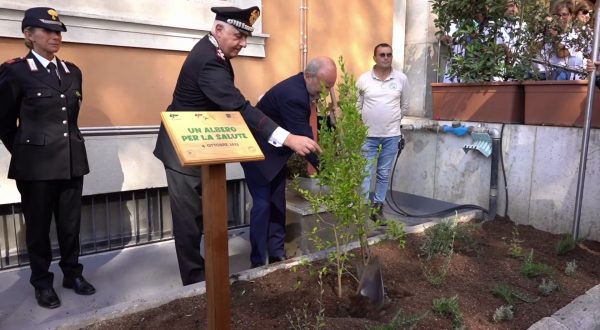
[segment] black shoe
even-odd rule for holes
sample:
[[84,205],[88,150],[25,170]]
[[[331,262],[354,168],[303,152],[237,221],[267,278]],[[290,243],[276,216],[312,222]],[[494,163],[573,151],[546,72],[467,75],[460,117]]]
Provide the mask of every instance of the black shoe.
[[61,302],[54,289],[50,288],[48,289],[35,289],[35,295],[38,305],[45,308],[52,309],[56,308],[61,306]]
[[285,261],[287,258],[284,256],[280,256],[278,257],[270,257],[268,258],[269,264],[277,263],[278,262]]
[[264,266],[264,264],[258,264],[252,263],[251,265],[251,269],[252,269]]
[[77,276],[73,278],[69,278],[65,277],[63,280],[63,288],[74,289],[75,293],[81,295],[91,295],[95,293],[96,289],[88,282],[81,276]]
[[374,202],[371,206],[371,211],[370,219],[373,221],[377,221],[378,219],[383,217],[383,204],[378,202]]

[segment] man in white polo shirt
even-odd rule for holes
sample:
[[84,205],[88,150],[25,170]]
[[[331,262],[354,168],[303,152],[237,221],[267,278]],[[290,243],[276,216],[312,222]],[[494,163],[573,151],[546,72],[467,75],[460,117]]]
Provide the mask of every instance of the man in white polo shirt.
[[399,71],[392,68],[392,48],[387,42],[375,46],[373,58],[375,62],[373,69],[361,75],[357,82],[357,87],[359,91],[358,107],[361,112],[363,121],[368,128],[367,139],[363,147],[363,152],[368,161],[367,170],[369,174],[363,182],[363,192],[368,196],[371,184],[372,170],[375,157],[377,157],[376,183],[372,206],[375,214],[381,215],[389,183],[390,174],[398,151],[401,137],[400,124],[402,116],[408,109],[408,81],[406,75]]

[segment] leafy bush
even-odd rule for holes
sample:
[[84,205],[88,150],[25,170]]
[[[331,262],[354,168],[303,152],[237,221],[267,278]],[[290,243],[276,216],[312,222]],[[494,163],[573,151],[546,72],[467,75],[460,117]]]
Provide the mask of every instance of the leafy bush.
[[448,256],[453,252],[454,242],[456,235],[457,220],[451,218],[441,219],[441,222],[425,230],[425,238],[420,250],[427,260],[428,260],[437,255]]
[[533,249],[531,249],[530,254],[526,258],[520,270],[521,274],[529,278],[536,277],[542,275],[546,275],[553,276],[554,271],[551,267],[545,264],[541,263],[533,263]]
[[389,330],[410,329],[414,329],[418,323],[418,322],[428,316],[428,311],[420,315],[408,315],[404,314],[401,308],[394,317],[389,324],[386,325],[369,327],[368,330]]
[[[446,75],[460,82],[480,82],[516,80],[535,80],[540,78],[538,66],[533,60],[543,61],[548,76],[555,69],[549,66],[551,51],[543,51],[545,44],[563,41],[564,34],[556,17],[549,16],[548,1],[530,0],[518,0],[520,11],[519,16],[513,17],[505,15],[507,0],[430,0],[432,12],[438,17],[434,20],[437,36],[445,40],[451,37],[452,43],[447,46],[448,62]],[[577,38],[568,37],[576,34],[568,34],[566,44],[571,47],[587,52],[591,41],[589,27],[586,31],[582,26],[578,31]],[[556,29],[560,34],[553,36],[546,32],[550,29]],[[504,39],[504,43],[497,42]]]
[[523,249],[521,245],[524,241],[519,239],[519,233],[518,228],[515,224],[512,231],[512,235],[511,239],[509,243],[509,250],[508,252],[511,257],[519,259],[523,257],[524,255]]
[[497,297],[502,298],[507,304],[516,308],[516,303],[513,297],[527,303],[535,303],[539,301],[539,297],[532,298],[516,289],[515,289],[510,286],[506,284],[497,284],[492,290],[492,294]]
[[579,240],[575,240],[572,236],[567,234],[560,240],[555,244],[555,250],[558,255],[564,255],[571,251],[573,251],[579,242]]
[[456,294],[455,296],[448,298],[433,299],[433,305],[432,310],[436,313],[441,315],[446,316],[451,318],[454,329],[464,329],[463,319],[463,315],[459,307],[458,301],[458,297]]
[[[336,271],[338,296],[342,297],[342,275],[348,271],[347,263],[351,255],[344,251],[344,247],[351,242],[358,240],[360,244],[361,259],[366,266],[370,259],[370,253],[367,238],[368,203],[361,189],[362,181],[366,174],[365,169],[367,162],[362,153],[362,146],[366,138],[367,129],[362,120],[357,106],[358,94],[354,78],[351,74],[347,73],[342,56],[338,61],[342,74],[342,82],[337,85],[339,96],[338,105],[341,110],[341,115],[336,121],[335,129],[329,128],[323,121],[319,131],[319,142],[322,151],[319,158],[320,162],[320,169],[314,176],[321,186],[326,186],[330,188],[316,193],[307,190],[297,189],[303,197],[308,200],[317,217],[317,224],[313,230],[313,234],[319,231],[329,231],[333,239],[324,239],[317,235],[311,235],[310,239],[320,251],[334,246],[334,251],[327,257]],[[327,92],[323,84],[321,94],[321,100],[318,105],[319,114],[326,120],[330,107],[325,101]],[[335,217],[334,221],[326,219],[322,216],[321,209],[325,209]]]
[[405,248],[406,238],[406,233],[404,229],[404,223],[397,221],[392,220],[388,220],[386,223],[386,238],[392,240],[396,241],[399,249]]
[[510,286],[509,286],[505,284],[498,284],[492,288],[492,292],[494,296],[501,298],[510,306],[514,306],[515,305],[513,297],[514,293]]

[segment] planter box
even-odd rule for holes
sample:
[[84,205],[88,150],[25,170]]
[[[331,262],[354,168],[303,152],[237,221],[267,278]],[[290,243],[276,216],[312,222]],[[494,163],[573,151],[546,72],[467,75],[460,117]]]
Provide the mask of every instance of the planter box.
[[482,84],[450,83],[432,83],[433,120],[455,120],[485,122],[510,123],[523,123],[524,116],[523,107],[524,103],[523,90],[522,86],[520,82],[493,82]]
[[[525,124],[538,125],[570,126],[581,127],[583,126],[587,96],[587,80],[555,81],[528,81],[523,83],[525,90]],[[594,88],[594,107],[592,113],[592,127],[600,128],[600,94],[595,86]]]

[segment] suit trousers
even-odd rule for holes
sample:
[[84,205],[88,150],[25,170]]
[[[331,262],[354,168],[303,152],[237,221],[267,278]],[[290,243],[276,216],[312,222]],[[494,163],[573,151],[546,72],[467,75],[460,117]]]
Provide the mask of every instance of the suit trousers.
[[30,283],[37,289],[47,289],[53,287],[53,273],[48,271],[52,259],[52,252],[49,234],[53,214],[54,215],[61,258],[59,264],[65,277],[73,277],[82,275],[83,267],[78,261],[80,251],[79,238],[81,215],[81,201],[83,182],[83,176],[67,180],[29,181],[23,180],[16,180],[17,187],[21,195],[21,203],[26,225],[26,241],[31,271]]
[[205,280],[204,267],[205,269],[204,259],[201,255],[200,250],[201,239],[203,232],[202,201],[201,196],[201,177],[188,175],[176,171],[169,168],[165,167],[172,216],[175,244],[182,284],[187,285],[203,281]]
[[246,176],[248,189],[252,197],[253,203],[251,211],[250,225],[251,261],[252,265],[265,265],[267,258],[267,251],[269,257],[285,257],[285,251],[284,247],[285,237],[285,219],[286,211],[285,188],[287,169],[284,167],[275,177],[271,182],[265,182],[257,179],[250,176]]

